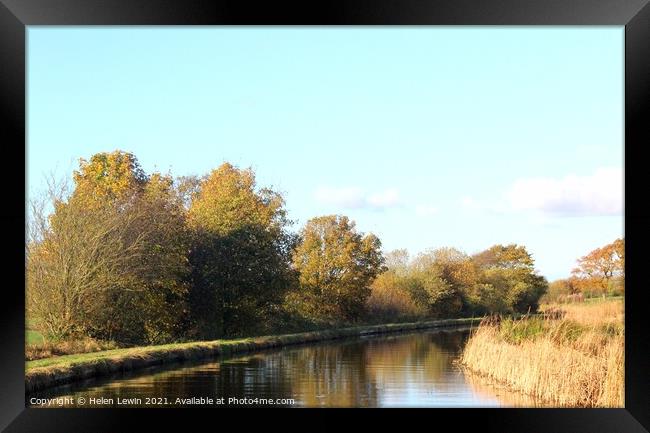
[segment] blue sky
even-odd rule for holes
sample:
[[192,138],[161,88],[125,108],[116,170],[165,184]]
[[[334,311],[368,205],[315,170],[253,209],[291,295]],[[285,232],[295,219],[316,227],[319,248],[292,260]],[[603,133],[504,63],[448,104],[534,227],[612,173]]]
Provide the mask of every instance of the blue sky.
[[94,27],[28,27],[28,193],[33,194],[43,188],[44,174],[70,175],[79,157],[89,158],[93,153],[118,149],[134,152],[146,170],[172,171],[174,175],[203,174],[225,161],[255,169],[260,184],[281,190],[297,229],[312,216],[336,213],[350,215],[360,231],[376,233],[386,249],[407,248],[412,255],[431,247],[453,246],[472,254],[499,242],[524,244],[534,256],[538,270],[550,279],[567,276],[578,257],[623,235],[623,27],[267,27],[212,28]]

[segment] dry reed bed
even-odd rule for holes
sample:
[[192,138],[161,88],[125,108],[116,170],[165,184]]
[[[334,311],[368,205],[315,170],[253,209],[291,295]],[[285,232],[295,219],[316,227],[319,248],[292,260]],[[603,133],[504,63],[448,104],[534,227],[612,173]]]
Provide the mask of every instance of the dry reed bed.
[[25,348],[25,360],[30,361],[57,356],[96,352],[110,350],[118,348],[118,346],[113,342],[100,341],[89,338],[82,338],[84,339],[71,340],[59,342],[47,342],[36,344],[27,344]]
[[522,319],[515,321],[504,321],[497,324],[485,322],[473,333],[464,350],[461,361],[468,370],[505,385],[512,389],[560,406],[573,407],[623,407],[624,379],[624,340],[622,303],[604,302],[592,305],[585,304],[554,307],[564,310],[564,317],[560,319]]
[[133,370],[161,364],[251,352],[265,349],[305,343],[350,337],[442,327],[472,325],[480,322],[481,318],[454,319],[353,327],[275,336],[268,336],[234,340],[221,340],[113,350],[77,355],[68,355],[26,362],[25,386],[28,393],[50,387],[94,377],[109,375],[114,373]]

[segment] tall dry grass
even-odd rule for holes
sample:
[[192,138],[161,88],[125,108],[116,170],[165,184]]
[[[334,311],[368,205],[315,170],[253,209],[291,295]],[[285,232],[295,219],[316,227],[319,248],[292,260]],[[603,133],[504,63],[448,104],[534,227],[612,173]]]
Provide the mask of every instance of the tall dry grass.
[[54,356],[96,352],[118,348],[117,343],[110,341],[101,341],[87,337],[76,340],[68,340],[52,342],[46,342],[35,344],[27,344],[25,348],[25,359],[28,361],[46,358]]
[[505,385],[509,388],[562,407],[624,407],[624,344],[623,307],[621,301],[553,306],[563,311],[563,317],[559,319],[524,318],[517,320],[504,320],[497,323],[486,321],[480,325],[470,338],[464,350],[461,361],[468,371]]
[[541,312],[552,310],[561,310],[564,314],[564,318],[585,325],[601,325],[607,323],[618,323],[622,324],[624,321],[624,315],[623,302],[619,300],[610,301],[606,300],[604,301],[586,302],[570,304],[545,304],[540,307]]

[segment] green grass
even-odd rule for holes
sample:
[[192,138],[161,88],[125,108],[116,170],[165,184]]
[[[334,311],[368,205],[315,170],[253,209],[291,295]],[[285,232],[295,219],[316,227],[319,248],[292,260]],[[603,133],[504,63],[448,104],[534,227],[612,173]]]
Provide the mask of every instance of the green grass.
[[26,343],[32,345],[34,345],[43,344],[45,340],[43,336],[40,332],[33,330],[26,329]]
[[[555,325],[551,321],[538,317],[525,317],[518,319],[507,318],[501,321],[498,328],[499,334],[503,341],[512,344],[519,344],[525,341],[533,341],[540,337],[547,336],[552,328],[554,337],[557,341],[576,341],[589,330],[586,326],[573,320],[561,320]],[[622,325],[607,323],[598,327],[604,334],[612,336],[617,335],[622,331]]]
[[620,300],[624,300],[624,296],[620,295],[616,295],[618,296],[608,296],[604,297],[600,296],[586,298],[585,297],[584,302],[592,303],[605,302]]
[[[144,356],[156,353],[160,353],[169,352],[177,350],[185,350],[210,346],[218,346],[227,352],[229,348],[248,343],[254,343],[256,340],[267,337],[260,337],[256,338],[248,338],[228,340],[203,341],[197,342],[175,343],[161,345],[114,349],[95,352],[55,356],[26,362],[27,371],[35,368],[54,366],[59,367],[65,367],[90,362],[107,358],[115,358],[131,356]],[[277,336],[277,338],[282,338],[291,337],[291,335]]]
[[30,345],[39,345],[44,343],[45,341],[43,334],[37,330],[38,320],[26,318],[26,329],[25,331],[26,343]]
[[[86,353],[56,356],[26,362],[26,366],[27,370],[43,367],[49,367],[53,366],[60,367],[68,367],[74,365],[112,357],[132,356],[145,355],[153,352],[164,351],[169,351],[177,349],[184,349],[197,343],[180,343],[178,344],[172,344],[155,346],[131,348],[115,349],[97,352]],[[231,340],[234,342],[240,340]]]
[[506,318],[500,323],[499,332],[502,338],[509,343],[518,344],[524,340],[534,339],[544,333],[544,323],[543,319],[536,317],[529,317],[531,318],[518,319]]

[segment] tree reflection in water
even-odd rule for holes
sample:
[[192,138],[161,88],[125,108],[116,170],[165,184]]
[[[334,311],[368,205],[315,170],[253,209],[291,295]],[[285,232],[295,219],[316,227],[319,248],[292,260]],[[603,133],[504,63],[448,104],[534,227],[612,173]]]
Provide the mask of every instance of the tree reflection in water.
[[467,338],[468,331],[439,331],[399,334],[325,342],[310,345],[289,347],[233,358],[200,363],[191,363],[136,372],[106,379],[98,379],[57,388],[33,396],[40,397],[58,396],[120,398],[166,397],[172,405],[177,398],[208,397],[217,398],[242,397],[271,399],[293,398],[299,406],[324,407],[440,406],[445,407],[470,406],[497,406],[501,404],[494,395],[477,388],[474,383],[468,384],[462,371],[454,364]]

